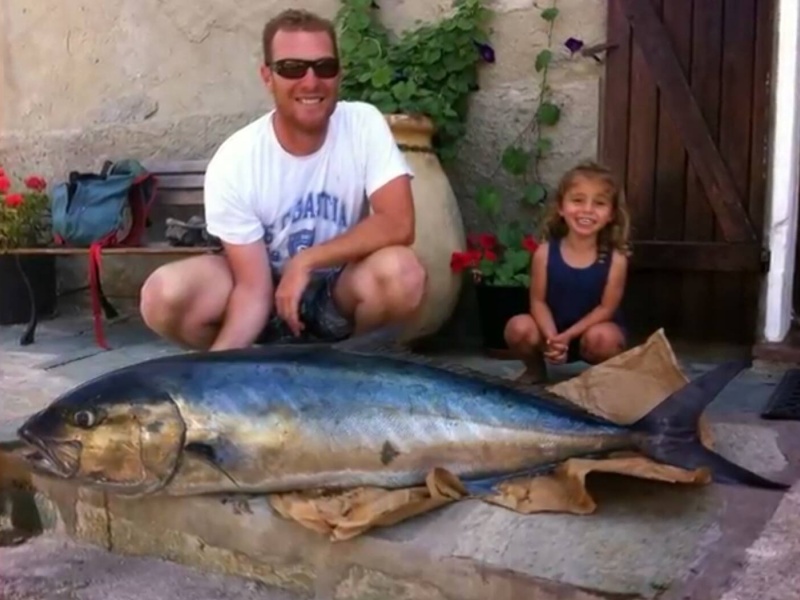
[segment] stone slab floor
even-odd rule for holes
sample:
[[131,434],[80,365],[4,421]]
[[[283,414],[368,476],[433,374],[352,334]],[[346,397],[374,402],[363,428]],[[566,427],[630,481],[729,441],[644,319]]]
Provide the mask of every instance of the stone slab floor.
[[[117,508],[117,520],[101,523],[104,537],[89,547],[51,531],[15,546],[0,547],[0,597],[5,598],[253,598],[383,598],[488,598],[492,592],[501,598],[684,598],[737,600],[800,597],[792,567],[800,556],[800,485],[786,494],[731,486],[683,487],[612,476],[591,475],[589,488],[599,505],[596,513],[586,516],[551,514],[521,515],[476,501],[462,502],[389,528],[378,529],[357,539],[335,544],[274,514],[262,498],[249,501],[249,511],[237,511],[217,500],[197,499],[160,504],[146,502]],[[18,346],[21,327],[0,327],[0,440],[8,439],[21,419],[50,402],[58,394],[84,380],[123,365],[179,350],[152,337],[136,319],[122,319],[106,328],[112,351],[104,351],[94,345],[91,320],[78,314],[40,323],[35,345]],[[779,378],[780,370],[755,369],[744,373],[727,388],[709,410],[719,451],[734,461],[772,477],[795,482],[800,451],[799,423],[761,421],[757,415]],[[521,365],[461,352],[447,357],[505,377],[515,374]],[[690,378],[713,366],[720,356],[678,352],[684,369]],[[216,559],[195,559],[186,539],[213,549]],[[226,578],[216,571],[249,575],[285,591],[241,578]],[[147,542],[137,528],[144,526],[157,532]],[[175,535],[184,535],[181,550],[175,550]],[[177,562],[159,561],[153,554],[164,554]],[[235,566],[246,558],[249,568]]]

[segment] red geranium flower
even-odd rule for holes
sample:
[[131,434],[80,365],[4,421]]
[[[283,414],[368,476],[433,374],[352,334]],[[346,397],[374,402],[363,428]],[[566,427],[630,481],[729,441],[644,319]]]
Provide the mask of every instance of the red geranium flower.
[[12,208],[15,208],[19,206],[23,203],[23,196],[20,194],[11,194],[5,197],[5,201],[6,205]]
[[40,176],[36,175],[32,175],[27,178],[24,181],[25,184],[29,189],[40,192],[46,189],[47,184],[44,178]]
[[522,246],[532,254],[535,252],[539,245],[535,240],[532,235],[528,235],[523,238]]
[[11,188],[11,183],[8,177],[4,173],[0,173],[0,193],[5,193]]
[[454,252],[451,257],[450,267],[455,272],[460,272],[468,268],[473,268],[477,266],[481,258],[481,252],[474,250],[469,250],[465,252]]

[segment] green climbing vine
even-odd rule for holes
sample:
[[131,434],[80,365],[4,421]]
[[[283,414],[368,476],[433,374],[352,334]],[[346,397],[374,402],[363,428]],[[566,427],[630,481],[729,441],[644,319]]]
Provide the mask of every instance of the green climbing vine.
[[382,24],[378,16],[379,8],[374,0],[340,0],[341,4],[336,17],[337,31],[344,74],[341,86],[341,97],[346,100],[360,100],[372,103],[385,113],[424,114],[433,121],[436,132],[432,143],[443,163],[454,158],[456,144],[464,134],[470,93],[478,89],[478,70],[482,62],[494,62],[494,53],[488,43],[487,23],[492,14],[480,0],[457,0],[452,15],[436,23],[421,25],[396,36]]
[[[547,189],[541,176],[540,165],[552,150],[554,143],[547,129],[557,125],[561,117],[561,108],[554,100],[548,78],[553,59],[552,41],[554,25],[559,15],[557,0],[553,0],[552,5],[540,11],[540,16],[547,24],[547,46],[540,50],[535,59],[535,69],[540,77],[539,95],[531,118],[504,150],[497,166],[488,179],[493,179],[501,169],[522,183],[521,199],[525,206],[538,208],[542,206],[547,196]],[[497,217],[502,205],[500,192],[492,185],[487,185],[480,188],[476,200],[482,211],[490,217]],[[522,141],[528,134],[533,134],[533,144],[525,145]]]
[[[454,253],[451,262],[452,269],[458,272],[469,270],[475,279],[487,285],[508,286],[530,286],[530,263],[537,244],[532,232],[536,227],[548,196],[548,191],[541,175],[540,165],[548,156],[555,145],[550,132],[559,122],[562,114],[560,106],[554,99],[548,76],[553,63],[553,30],[559,14],[556,0],[549,7],[541,9],[539,14],[546,24],[547,44],[535,56],[534,67],[539,77],[539,92],[532,117],[504,149],[496,167],[488,178],[490,183],[480,186],[475,197],[478,209],[492,224],[490,232],[479,232],[470,236],[468,251]],[[503,192],[491,183],[501,169],[518,182],[519,196],[514,199],[519,201],[525,215],[524,223],[520,218],[498,223],[504,201]],[[565,45],[574,53],[583,43],[571,37]]]

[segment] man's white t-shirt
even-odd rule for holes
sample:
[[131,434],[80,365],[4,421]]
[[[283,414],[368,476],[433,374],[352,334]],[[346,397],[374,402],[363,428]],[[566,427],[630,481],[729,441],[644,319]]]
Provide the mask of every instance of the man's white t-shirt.
[[228,243],[244,245],[264,238],[274,272],[280,273],[287,260],[303,249],[329,240],[355,225],[365,213],[367,198],[377,189],[398,176],[412,173],[382,113],[370,103],[340,100],[331,117],[325,143],[316,153],[306,156],[290,155],[278,142],[272,124],[273,111],[240,129],[223,142],[211,159],[206,171],[204,187],[205,218],[208,232]]

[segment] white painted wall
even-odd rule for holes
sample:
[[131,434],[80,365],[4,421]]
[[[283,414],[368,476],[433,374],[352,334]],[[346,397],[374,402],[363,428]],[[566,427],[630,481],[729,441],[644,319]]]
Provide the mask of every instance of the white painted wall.
[[796,0],[777,0],[777,36],[775,73],[774,106],[771,141],[769,152],[769,194],[767,200],[767,238],[771,255],[764,300],[763,339],[768,342],[777,342],[782,340],[788,332],[792,317],[793,278],[795,269],[795,248],[797,237],[798,188],[800,157],[800,2]]

